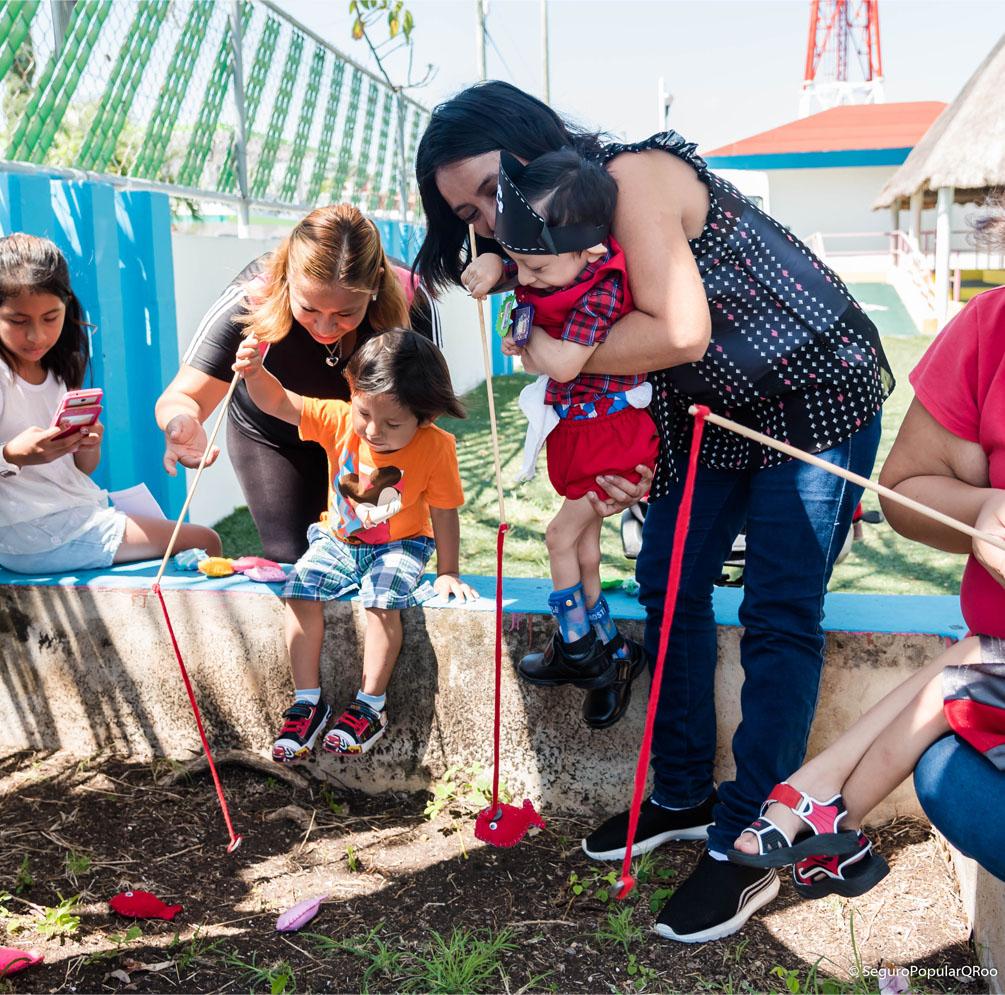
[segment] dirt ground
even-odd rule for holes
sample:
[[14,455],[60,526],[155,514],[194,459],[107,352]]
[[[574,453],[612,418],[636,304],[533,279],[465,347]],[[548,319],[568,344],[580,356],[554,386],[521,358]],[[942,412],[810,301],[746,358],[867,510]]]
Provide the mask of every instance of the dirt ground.
[[[0,757],[0,924],[2,943],[44,953],[45,964],[0,981],[0,992],[391,992],[876,991],[868,969],[883,961],[905,966],[959,968],[976,963],[946,855],[924,825],[907,820],[879,828],[879,847],[893,867],[887,879],[862,899],[802,902],[786,882],[777,901],[735,937],[694,947],[665,943],[650,932],[654,910],[697,858],[699,844],[671,844],[641,863],[637,891],[625,904],[612,902],[606,877],[615,867],[588,862],[578,845],[589,825],[544,814],[550,826],[509,851],[487,848],[474,839],[470,787],[459,773],[434,799],[434,816],[424,814],[430,795],[367,797],[309,786],[296,787],[264,772],[227,764],[221,771],[233,818],[245,844],[230,857],[211,782],[206,775],[181,776],[167,761],[147,766],[105,756],[82,761],[54,754],[19,754]],[[185,907],[174,922],[131,922],[110,913],[106,900],[127,888],[145,889]],[[275,932],[276,914],[306,897],[329,896],[316,919],[300,934]],[[987,984],[946,978],[914,983],[914,991],[982,991]]]

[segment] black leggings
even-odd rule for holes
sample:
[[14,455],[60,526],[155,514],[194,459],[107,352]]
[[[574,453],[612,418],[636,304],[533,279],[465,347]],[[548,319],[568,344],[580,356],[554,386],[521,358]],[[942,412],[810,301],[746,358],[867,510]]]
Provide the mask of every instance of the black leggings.
[[327,504],[328,484],[327,459],[324,451],[318,444],[300,445],[295,448],[276,449],[245,436],[228,419],[227,440],[228,452],[262,542],[265,557],[283,563],[294,563],[306,550],[308,545],[306,535],[309,525],[318,521]]

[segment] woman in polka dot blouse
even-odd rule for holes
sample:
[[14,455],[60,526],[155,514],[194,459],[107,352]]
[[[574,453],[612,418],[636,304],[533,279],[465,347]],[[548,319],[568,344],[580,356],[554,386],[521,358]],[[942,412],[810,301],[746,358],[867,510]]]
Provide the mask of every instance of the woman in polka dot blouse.
[[[862,475],[871,473],[880,437],[882,405],[894,386],[876,328],[836,275],[787,230],[708,169],[693,145],[672,131],[629,146],[574,129],[540,101],[507,84],[493,81],[473,86],[436,108],[418,148],[416,170],[429,228],[416,264],[434,288],[465,283],[467,225],[481,236],[479,251],[503,252],[492,240],[500,149],[526,160],[568,145],[604,164],[619,186],[612,233],[624,249],[634,306],[586,364],[585,372],[627,375],[649,371],[662,449],[654,476],[640,466],[641,484],[601,476],[597,481],[612,499],[596,506],[610,514],[652,491],[636,573],[647,612],[646,649],[654,657],[690,433],[689,405],[694,402]],[[672,839],[709,838],[707,850],[658,915],[657,932],[670,939],[697,942],[729,935],[778,893],[776,873],[729,864],[724,855],[772,787],[802,762],[823,665],[822,613],[827,583],[861,493],[840,478],[708,425],[701,450],[692,521],[653,740],[654,791],[642,811],[635,848],[642,853]],[[742,720],[733,741],[736,779],[713,787],[716,729],[714,682],[717,645],[711,591],[734,539],[746,525],[745,595],[741,606]],[[620,813],[583,840],[588,856],[615,861],[624,855],[628,813]]]

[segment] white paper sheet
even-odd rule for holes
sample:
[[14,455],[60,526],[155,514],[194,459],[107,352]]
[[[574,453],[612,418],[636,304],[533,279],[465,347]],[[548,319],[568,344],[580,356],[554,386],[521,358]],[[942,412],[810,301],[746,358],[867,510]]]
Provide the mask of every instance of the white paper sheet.
[[150,491],[146,484],[141,482],[129,488],[109,493],[109,497],[117,509],[131,516],[165,519],[166,515]]

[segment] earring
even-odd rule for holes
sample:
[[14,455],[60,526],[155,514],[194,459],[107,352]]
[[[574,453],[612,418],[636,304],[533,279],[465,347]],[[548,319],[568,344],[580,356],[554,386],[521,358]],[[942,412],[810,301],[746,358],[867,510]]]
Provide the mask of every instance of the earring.
[[378,296],[375,292],[370,299],[375,302],[377,300]]

